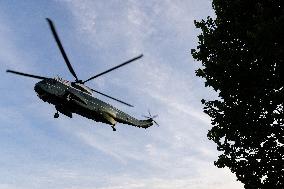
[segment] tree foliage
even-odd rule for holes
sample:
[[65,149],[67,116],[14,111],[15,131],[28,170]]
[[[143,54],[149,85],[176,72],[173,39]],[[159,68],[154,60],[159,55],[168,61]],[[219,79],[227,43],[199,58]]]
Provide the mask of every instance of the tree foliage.
[[208,18],[195,23],[196,27],[203,31],[198,37],[199,41],[197,48],[192,50],[192,54],[195,59],[202,62],[202,67],[196,71],[197,76],[205,78],[205,86],[211,86],[219,95],[219,99],[212,101],[203,100],[204,110],[211,118],[213,126],[207,137],[217,143],[217,149],[222,152],[215,164],[219,167],[229,167],[239,180],[245,184],[245,188],[284,188],[284,80],[283,76],[284,70],[283,60],[284,52],[284,5],[283,0],[213,0],[213,7],[217,18]]

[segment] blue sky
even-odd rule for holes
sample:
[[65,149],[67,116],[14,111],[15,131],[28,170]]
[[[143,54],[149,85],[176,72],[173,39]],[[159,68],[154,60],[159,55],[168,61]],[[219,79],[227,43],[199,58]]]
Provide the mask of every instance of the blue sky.
[[[206,135],[210,125],[210,118],[202,112],[201,98],[211,99],[217,96],[212,90],[204,88],[203,80],[195,76],[194,71],[200,64],[192,60],[190,49],[196,47],[198,30],[194,27],[193,22],[214,14],[209,0],[182,0],[172,1],[168,0],[144,1],[133,0],[125,1],[105,1],[101,0],[91,1],[84,0],[24,1],[0,1],[0,72],[0,89],[0,189],[29,188],[135,189],[165,189],[196,188],[201,189],[226,188],[239,189],[244,187],[228,169],[219,169],[212,164],[218,155],[215,144],[207,139]],[[161,127],[152,127],[146,130],[119,124],[115,133],[108,125],[99,123],[76,116],[72,119],[61,115],[59,119],[52,118],[56,108],[39,100],[33,89],[36,80],[5,73],[6,68],[34,74],[53,77],[58,75],[69,80],[73,80],[56,45],[45,19],[47,17],[52,19],[71,62],[79,78],[86,79],[126,60],[143,53],[143,58],[127,66],[89,82],[89,86],[135,105],[135,108],[129,108],[99,96],[99,98],[112,103],[118,108],[138,118],[150,109],[153,114],[159,114],[158,121]]]

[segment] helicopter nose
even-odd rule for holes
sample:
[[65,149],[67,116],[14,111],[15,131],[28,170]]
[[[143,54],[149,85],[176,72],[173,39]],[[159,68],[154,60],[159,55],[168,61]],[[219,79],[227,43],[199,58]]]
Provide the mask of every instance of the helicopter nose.
[[44,92],[43,87],[41,83],[37,83],[34,88],[35,92],[39,95],[44,95],[45,94],[45,90]]

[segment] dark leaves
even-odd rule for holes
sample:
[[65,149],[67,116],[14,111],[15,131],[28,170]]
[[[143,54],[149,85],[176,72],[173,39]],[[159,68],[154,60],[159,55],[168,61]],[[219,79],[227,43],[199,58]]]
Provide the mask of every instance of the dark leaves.
[[202,99],[201,103],[205,105],[204,110],[211,118],[213,127],[208,133],[208,138],[217,144],[217,149],[222,152],[215,164],[219,167],[228,167],[236,174],[238,179],[244,183],[246,188],[284,188],[284,109],[284,66],[284,42],[283,38],[284,28],[284,9],[280,0],[270,0],[264,1],[252,0],[248,1],[242,0],[213,0],[213,7],[216,13],[216,19],[209,18],[193,23],[203,32],[198,36],[199,42],[197,48],[191,51],[193,58],[202,62],[202,68],[196,70],[196,75],[205,78],[205,86],[209,86],[219,93],[220,100],[208,101]]

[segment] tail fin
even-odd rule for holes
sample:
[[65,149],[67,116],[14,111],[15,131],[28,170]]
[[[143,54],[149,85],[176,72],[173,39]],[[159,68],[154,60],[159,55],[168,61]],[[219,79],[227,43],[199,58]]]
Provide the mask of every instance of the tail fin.
[[143,115],[143,117],[147,118],[147,121],[150,121],[152,124],[152,126],[154,122],[158,127],[159,125],[154,119],[158,117],[158,115],[154,115],[152,116],[150,111],[148,109],[148,116]]
[[152,126],[153,124],[153,119],[151,118],[149,118],[145,120],[139,120],[136,126],[138,127],[145,128],[145,129]]

